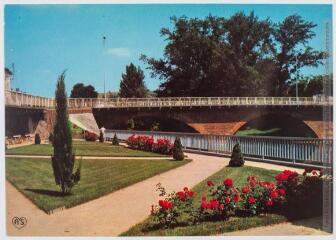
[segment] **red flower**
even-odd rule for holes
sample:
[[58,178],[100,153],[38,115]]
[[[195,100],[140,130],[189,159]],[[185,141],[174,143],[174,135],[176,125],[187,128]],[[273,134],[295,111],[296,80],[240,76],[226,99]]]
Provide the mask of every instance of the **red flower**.
[[229,178],[225,179],[223,183],[224,183],[224,185],[228,187],[232,187],[233,185],[233,180]]
[[318,175],[316,170],[314,170],[310,173],[312,173],[312,175],[317,176]]
[[185,193],[190,197],[193,197],[194,196],[194,192],[193,191],[189,191]]
[[207,184],[209,187],[211,186],[215,186],[214,185],[213,181],[208,181]]
[[252,204],[256,202],[255,198],[251,196],[250,196],[248,200],[249,203]]
[[205,200],[206,202],[206,197],[204,195],[202,198],[203,203]]
[[183,189],[185,192],[189,191],[188,187],[184,187]]
[[211,200],[210,199],[209,205],[210,203],[210,208],[213,209],[218,208],[219,204],[219,201],[215,199]]
[[246,193],[250,192],[250,188],[247,186],[246,186],[242,188],[242,192],[245,193]]
[[272,199],[276,199],[278,196],[278,192],[276,191],[272,191],[270,195],[270,196]]
[[282,196],[284,196],[286,193],[284,189],[282,188],[278,190],[279,194]]
[[161,208],[162,207],[164,209],[171,209],[173,207],[173,203],[167,200],[159,200],[159,204]]
[[240,197],[239,193],[238,195],[237,193],[234,197],[234,202],[237,203],[239,201]]
[[272,199],[271,201],[270,199],[266,201],[266,206],[272,206],[273,204]]
[[207,204],[204,200],[201,205],[202,208],[205,209],[207,208]]
[[186,194],[184,192],[180,191],[175,194],[181,199],[179,200],[185,201],[186,197]]
[[231,200],[230,197],[226,197],[225,200],[226,203],[230,203]]

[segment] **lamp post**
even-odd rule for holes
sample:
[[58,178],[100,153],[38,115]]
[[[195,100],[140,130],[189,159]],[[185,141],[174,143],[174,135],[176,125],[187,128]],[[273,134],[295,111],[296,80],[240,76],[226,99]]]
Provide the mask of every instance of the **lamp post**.
[[104,59],[105,61],[104,53],[105,55],[106,46],[105,44],[106,40],[106,36],[104,36],[102,37],[103,51],[103,73],[104,89],[104,98],[106,103],[106,98],[105,83],[105,63]]
[[298,102],[298,76],[299,78],[298,71],[298,60],[297,55],[295,56],[296,62],[296,96]]

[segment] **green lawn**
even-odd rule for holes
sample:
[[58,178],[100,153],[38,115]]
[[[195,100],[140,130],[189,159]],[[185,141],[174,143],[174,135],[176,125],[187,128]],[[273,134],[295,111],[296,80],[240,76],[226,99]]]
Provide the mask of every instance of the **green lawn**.
[[[130,149],[123,146],[114,146],[109,143],[90,142],[84,141],[73,141],[73,149],[77,156],[100,156],[123,157],[152,157],[163,156],[158,154],[150,152],[141,151],[135,150]],[[9,149],[7,149],[6,152],[7,155],[53,155],[53,149],[52,145],[48,144],[36,144],[38,145],[32,144],[34,145],[30,145]]]
[[6,157],[6,179],[10,182],[20,191],[35,203],[38,207],[47,212],[54,209],[62,207],[71,207],[88,201],[125,187],[160,173],[183,165],[191,160],[178,161],[166,160],[142,160],[138,159],[134,160],[82,160],[82,166],[81,179],[78,185],[74,186],[72,195],[66,196],[60,196],[60,191],[59,187],[55,185],[50,159],[34,159],[14,158]]
[[[258,226],[268,225],[285,221],[288,219],[284,216],[275,214],[269,214],[262,216],[246,217],[232,217],[227,221],[211,221],[193,225],[189,225],[182,217],[180,220],[181,224],[177,227],[166,229],[158,228],[157,224],[153,222],[153,218],[151,217],[123,233],[122,236],[178,236],[207,235],[216,235],[227,232],[245,229]],[[247,176],[251,175],[255,175],[259,176],[261,180],[269,180],[274,181],[274,176],[279,172],[260,168],[244,166],[240,168],[234,168],[226,167],[208,178],[194,187],[193,192],[195,190],[194,203],[197,207],[200,206],[202,196],[207,196],[207,181],[211,180],[220,184],[226,178],[232,178],[236,187],[241,187],[245,185]],[[239,204],[238,207],[242,207]]]

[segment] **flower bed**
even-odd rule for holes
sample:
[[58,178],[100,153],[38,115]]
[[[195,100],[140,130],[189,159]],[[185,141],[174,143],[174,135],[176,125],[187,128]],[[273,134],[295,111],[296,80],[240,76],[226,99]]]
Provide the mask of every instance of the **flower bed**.
[[[159,196],[163,198],[159,200],[159,204],[151,206],[151,214],[155,222],[164,228],[168,228],[179,225],[179,220],[183,215],[183,221],[192,224],[208,221],[228,220],[232,216],[241,216],[242,212],[244,216],[255,216],[263,214],[279,212],[289,214],[295,212],[302,216],[298,209],[306,209],[316,208],[320,209],[322,206],[322,184],[331,183],[330,178],[323,176],[322,172],[312,171],[308,173],[306,172],[301,176],[294,171],[286,170],[273,177],[276,182],[268,181],[262,181],[256,176],[248,176],[246,184],[239,188],[235,188],[233,179],[227,178],[222,182],[217,184],[212,181],[207,182],[208,193],[206,197],[202,195],[200,205],[198,200],[194,198],[195,193],[186,187],[182,191],[174,192],[167,194],[164,188],[159,184],[157,189],[160,193]],[[321,212],[316,211],[315,214],[321,214]],[[304,207],[299,207],[303,203]]]
[[171,143],[169,139],[157,139],[157,141],[155,141],[153,137],[145,136],[137,135],[139,136],[132,135],[126,141],[128,146],[132,149],[136,149],[140,150],[153,152],[166,155],[171,155],[174,147],[174,144]]

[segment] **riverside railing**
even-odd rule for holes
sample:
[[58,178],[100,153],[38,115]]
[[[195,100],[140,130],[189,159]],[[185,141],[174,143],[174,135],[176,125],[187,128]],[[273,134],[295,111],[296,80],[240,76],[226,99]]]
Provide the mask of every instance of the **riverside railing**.
[[[315,106],[332,105],[332,97],[251,97],[175,97],[169,98],[92,98],[68,98],[68,104],[69,108],[141,108],[145,107],[147,108],[178,107],[205,107],[228,106]],[[12,106],[29,107],[55,108],[55,103],[54,99],[50,98],[35,96],[21,92],[7,91],[5,92],[6,105]]]
[[217,153],[226,155],[230,155],[235,144],[239,142],[244,155],[252,159],[258,159],[262,161],[288,163],[295,165],[330,167],[332,166],[333,152],[333,144],[332,139],[297,138],[288,137],[261,137],[253,136],[245,137],[221,135],[205,135],[194,133],[160,132],[139,131],[117,130],[105,130],[105,139],[112,139],[115,133],[120,140],[125,140],[132,135],[140,135],[153,136],[154,139],[163,138],[169,139],[173,142],[177,136],[180,137],[182,145],[186,149],[202,152]]

